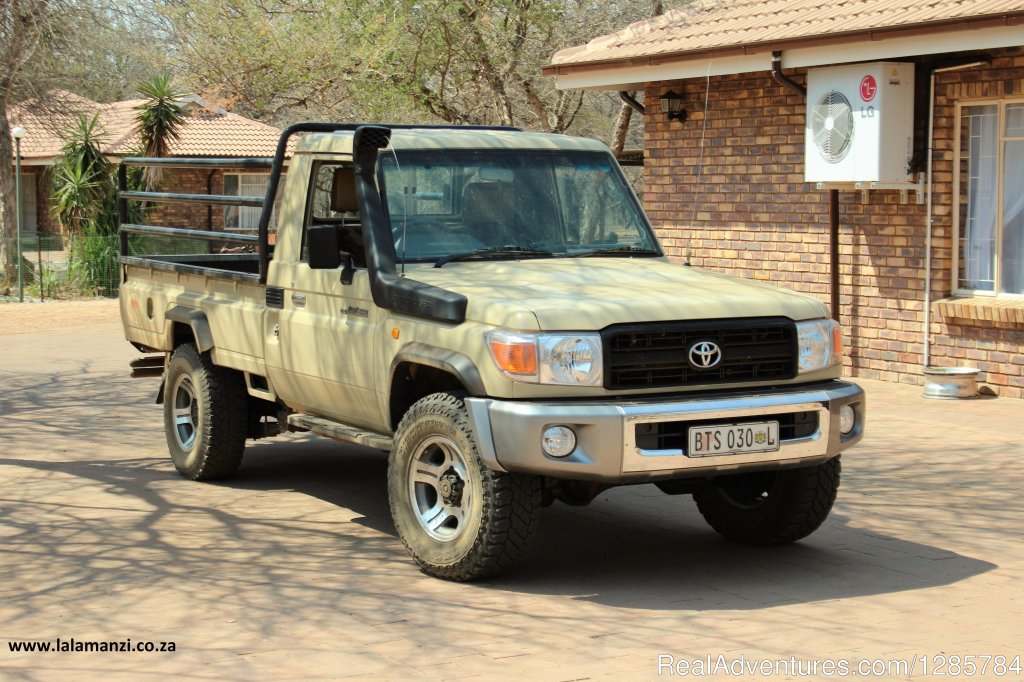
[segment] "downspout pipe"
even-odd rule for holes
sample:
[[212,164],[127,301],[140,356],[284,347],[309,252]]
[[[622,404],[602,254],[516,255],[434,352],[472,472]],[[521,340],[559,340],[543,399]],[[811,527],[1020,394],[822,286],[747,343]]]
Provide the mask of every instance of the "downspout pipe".
[[771,63],[771,76],[775,82],[805,97],[806,95],[806,88],[782,73],[781,67],[782,55],[781,51],[773,51]]
[[646,108],[627,91],[621,91],[618,93],[622,102],[641,115],[644,115]]
[[[930,356],[931,336],[930,332],[931,316],[932,258],[933,208],[933,161],[934,139],[935,87],[935,74],[977,66],[991,63],[991,58],[986,55],[968,62],[930,68],[929,107],[927,141],[927,149],[926,212],[925,275],[924,300],[923,369],[931,367]],[[958,248],[954,242],[952,248]]]

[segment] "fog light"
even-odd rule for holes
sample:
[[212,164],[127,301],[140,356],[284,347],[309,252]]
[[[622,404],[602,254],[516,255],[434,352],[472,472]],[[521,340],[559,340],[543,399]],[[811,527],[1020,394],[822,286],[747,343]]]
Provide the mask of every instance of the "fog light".
[[854,429],[856,422],[856,416],[853,407],[849,405],[845,405],[840,408],[839,416],[840,420],[839,428],[842,434],[845,435],[849,435]]
[[576,437],[574,432],[569,427],[563,426],[554,426],[545,430],[542,437],[542,448],[545,453],[553,457],[563,457],[567,456],[573,452],[576,446]]

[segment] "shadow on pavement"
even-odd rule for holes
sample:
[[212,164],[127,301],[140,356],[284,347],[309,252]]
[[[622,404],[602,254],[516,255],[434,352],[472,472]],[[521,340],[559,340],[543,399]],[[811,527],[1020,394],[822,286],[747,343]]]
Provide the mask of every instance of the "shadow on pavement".
[[[5,436],[22,445],[0,457],[0,465],[43,472],[33,478],[15,473],[6,481],[28,480],[16,493],[0,492],[0,558],[0,586],[23,579],[20,563],[51,568],[38,590],[14,592],[0,588],[0,595],[17,594],[20,607],[31,610],[34,597],[56,589],[87,592],[98,580],[124,584],[141,575],[150,581],[188,577],[199,591],[207,581],[234,580],[233,591],[244,603],[248,586],[272,586],[277,595],[311,602],[350,590],[386,603],[395,598],[388,581],[420,578],[394,533],[386,497],[386,458],[377,452],[301,435],[251,445],[242,469],[232,481],[212,486],[180,480],[165,454],[159,409],[152,404],[153,386],[94,369],[82,361],[68,371],[3,376],[7,391],[0,398]],[[562,595],[609,606],[666,610],[744,610],[917,590],[952,584],[994,569],[995,565],[945,550],[937,533],[935,546],[866,531],[853,525],[873,512],[899,519],[902,484],[930,505],[926,490],[944,490],[949,473],[930,472],[937,480],[915,478],[900,484],[899,470],[861,470],[852,477],[861,495],[874,493],[879,506],[865,506],[844,486],[838,508],[822,529],[800,544],[776,548],[748,548],[723,541],[706,526],[688,497],[668,497],[649,485],[611,490],[585,509],[556,505],[545,510],[539,534],[527,559],[512,573],[463,592],[496,590],[537,595]],[[103,503],[86,510],[64,502],[45,479],[52,474],[64,475],[66,492],[101,490]],[[963,474],[999,495],[1017,495],[994,481],[989,471],[967,469]],[[287,492],[323,499],[329,506],[312,506]],[[278,571],[280,562],[289,562],[289,574]],[[112,525],[106,518],[129,512]]]
[[[613,489],[584,509],[555,504],[544,511],[540,530],[525,561],[504,577],[479,584],[485,588],[537,594],[566,594],[605,605],[652,609],[748,609],[929,588],[954,583],[994,569],[995,565],[936,547],[851,528],[847,517],[834,511],[822,529],[798,544],[780,547],[748,547],[725,541],[705,525],[689,496],[666,496],[650,485]],[[386,458],[378,452],[312,439],[302,442],[269,444],[249,459],[230,487],[258,490],[294,490],[352,510],[361,515],[353,522],[395,537],[386,496]]]

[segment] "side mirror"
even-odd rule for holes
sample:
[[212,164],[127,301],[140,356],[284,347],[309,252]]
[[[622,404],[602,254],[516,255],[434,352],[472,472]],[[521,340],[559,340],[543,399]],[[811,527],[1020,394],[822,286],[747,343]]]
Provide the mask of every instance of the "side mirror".
[[342,260],[337,228],[333,225],[316,225],[307,227],[307,246],[310,269],[334,269],[342,265]]

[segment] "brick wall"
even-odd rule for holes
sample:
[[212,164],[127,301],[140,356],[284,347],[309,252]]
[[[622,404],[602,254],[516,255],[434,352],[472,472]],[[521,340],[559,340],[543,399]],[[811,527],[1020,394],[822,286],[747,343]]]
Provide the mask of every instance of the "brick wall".
[[[805,103],[803,97],[774,83],[767,73],[712,77],[705,121],[705,79],[646,84],[644,203],[669,256],[681,261],[689,252],[692,264],[808,292],[829,304],[829,238],[828,193],[803,182]],[[926,207],[917,203],[914,191],[903,204],[898,191],[872,190],[865,204],[859,192],[840,192],[840,318],[846,337],[847,370],[850,375],[913,383],[922,382],[924,308]],[[955,102],[988,97],[1007,97],[1024,95],[1024,58],[1019,50],[1001,51],[991,65],[937,75],[934,157],[933,260],[932,301],[948,297],[952,289],[952,188]],[[971,365],[983,370],[979,379],[1001,395],[1024,397],[1024,324],[951,317],[932,305],[932,366]],[[669,122],[659,112],[659,97],[669,90],[682,91],[690,117],[685,123]],[[921,137],[927,128],[927,71],[917,68],[917,85],[916,126]],[[699,172],[702,133],[704,138],[703,174]],[[804,84],[805,69],[790,74]]]
[[[147,215],[147,224],[160,226],[219,231],[223,229],[224,221],[224,207],[210,207],[202,205],[172,204],[156,204],[154,209]],[[200,169],[177,169],[165,172],[161,185],[161,191],[194,194],[224,194],[224,171]]]

